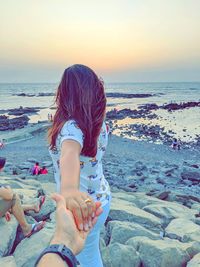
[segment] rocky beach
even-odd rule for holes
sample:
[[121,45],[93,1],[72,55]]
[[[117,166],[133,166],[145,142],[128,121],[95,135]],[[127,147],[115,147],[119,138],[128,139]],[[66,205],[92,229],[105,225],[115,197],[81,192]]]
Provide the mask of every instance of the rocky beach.
[[[200,252],[200,156],[199,149],[184,148],[179,151],[175,151],[166,144],[157,144],[144,141],[135,141],[117,136],[111,134],[108,148],[104,160],[104,172],[110,184],[112,193],[112,204],[109,216],[101,235],[101,250],[105,267],[131,266],[162,267],[180,267],[184,266],[193,267],[199,266]],[[49,196],[55,189],[52,164],[48,153],[47,134],[48,122],[38,124],[29,125],[24,128],[13,131],[3,131],[2,136],[7,138],[8,144],[0,152],[2,156],[6,156],[7,162],[4,171],[0,176],[2,184],[10,185],[22,198],[22,202],[27,203],[37,200],[39,192],[47,193],[47,199],[39,214],[31,212],[26,214],[27,220],[31,222],[43,220],[47,221],[45,228],[28,239],[22,239],[21,233],[16,221],[13,216],[10,222],[6,222],[5,218],[0,219],[0,266],[32,267],[41,250],[48,245],[53,233],[55,225],[55,205]],[[47,167],[49,171],[48,175],[31,176],[28,171],[36,161]]]

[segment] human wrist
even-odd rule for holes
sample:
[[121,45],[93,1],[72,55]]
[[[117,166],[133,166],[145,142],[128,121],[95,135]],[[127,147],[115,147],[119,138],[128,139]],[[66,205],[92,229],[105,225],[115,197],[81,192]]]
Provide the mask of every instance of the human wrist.
[[72,251],[74,255],[76,255],[80,252],[77,249],[77,247],[73,239],[72,241],[70,235],[69,238],[66,238],[66,234],[63,239],[63,234],[60,233],[60,234],[56,232],[53,237],[50,243],[50,245],[61,244],[63,244]]
[[78,187],[74,185],[70,185],[70,186],[61,187],[61,195],[64,195],[70,193],[79,191]]
[[34,266],[42,266],[40,267],[47,266],[62,266],[75,267],[77,266],[77,262],[75,256],[71,250],[63,244],[51,244],[43,250],[39,256]]

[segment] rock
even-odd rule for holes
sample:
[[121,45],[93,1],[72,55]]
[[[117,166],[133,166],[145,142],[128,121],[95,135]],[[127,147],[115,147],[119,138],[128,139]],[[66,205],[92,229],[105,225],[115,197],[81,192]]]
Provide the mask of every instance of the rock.
[[45,161],[43,162],[42,162],[41,166],[50,167],[54,166],[53,165],[52,161]]
[[110,220],[128,221],[140,224],[146,228],[154,231],[159,232],[161,228],[161,220],[153,215],[143,210],[133,206],[134,205],[130,205],[130,202],[113,198],[111,204],[111,208],[109,216]]
[[37,113],[39,110],[39,108],[29,107],[19,107],[21,108],[11,109],[7,110],[9,111],[8,114],[11,115],[15,115],[17,116],[25,114],[30,114]]
[[130,246],[117,243],[113,243],[115,244],[112,244],[107,247],[110,258],[111,264],[111,266],[116,267],[126,266],[127,267],[139,267],[141,263],[139,255],[136,250],[132,247]]
[[38,162],[38,160],[34,158],[29,158],[28,157],[27,162],[30,162],[34,164],[34,163]]
[[22,171],[23,169],[28,170],[32,167],[32,163],[28,162],[25,162],[21,164],[16,167],[20,168]]
[[14,166],[12,169],[12,174],[14,175],[18,175],[22,173],[21,169],[18,167]]
[[196,164],[192,164],[191,167],[198,169],[199,167],[200,166]]
[[10,251],[11,252],[14,241],[15,240],[18,223],[12,214],[11,219],[10,223],[6,221],[5,218],[6,217],[0,218],[0,257],[3,256],[9,255]]
[[46,223],[45,228],[40,231],[37,233],[31,236],[31,238],[27,238],[21,241],[19,245],[17,247],[14,253],[15,261],[16,259],[17,266],[30,267],[34,267],[34,265],[37,259],[40,254],[44,249],[44,248],[48,246],[54,232],[54,225],[50,223]]
[[[13,253],[20,242],[25,238],[21,228],[19,224],[17,230],[16,235],[16,236],[13,246],[11,253]],[[29,224],[33,224],[37,222],[30,216],[27,216],[25,215],[26,220]]]
[[181,174],[182,179],[188,179],[186,180],[196,181],[200,183],[200,172],[189,171],[185,171],[181,173]]
[[21,96],[26,97],[24,96],[31,97],[35,96],[35,94],[28,94],[24,93],[21,93],[17,94],[12,94],[16,96]]
[[192,259],[192,260],[189,261],[187,265],[187,267],[200,267],[200,253],[196,254]]
[[200,102],[190,101],[192,102],[186,102],[178,104],[179,103],[173,103],[167,104],[162,106],[161,108],[166,109],[169,111],[171,111],[183,109],[192,107],[196,107],[200,106]]
[[121,222],[122,221],[110,221],[107,226],[107,232],[109,235],[110,244],[113,243],[117,242],[118,243],[125,244],[126,241],[132,237],[139,236],[146,236],[150,238],[151,239],[160,239],[160,236],[138,224],[125,221]]
[[[186,263],[190,260],[191,254],[190,256],[189,250],[192,249],[193,244],[191,242],[190,244],[186,243],[187,244],[182,243],[177,240],[173,240],[166,238],[163,240],[150,240],[149,238],[145,237],[134,237],[127,241],[126,244],[135,248],[138,252],[139,253],[142,264],[142,266],[147,267],[169,267],[167,266],[173,267],[177,267],[186,266]],[[193,251],[192,251],[191,253],[198,253]],[[200,251],[200,246],[199,249]]]
[[107,93],[106,96],[108,97],[123,98],[144,98],[153,96],[153,94],[134,94],[118,93]]
[[7,117],[2,119],[1,117],[0,119],[0,131],[13,130],[22,128],[26,125],[27,125],[29,120],[28,116],[24,115],[24,116],[17,117],[12,119],[7,118]]
[[50,96],[54,96],[56,94],[52,93],[44,93],[42,92],[37,95],[39,97]]
[[49,219],[51,213],[55,211],[56,207],[56,204],[55,203],[50,197],[46,196],[46,199],[39,213],[36,213],[32,211],[27,212],[27,214],[32,216],[35,220],[39,222],[40,221]]
[[166,191],[161,193],[156,197],[159,199],[163,200],[167,199],[170,193],[170,191]]
[[149,204],[162,204],[167,202],[160,200],[155,197],[152,197],[148,196],[144,193],[138,192],[133,194],[131,193],[118,192],[116,193],[112,193],[113,200],[114,199],[124,200],[127,201],[131,203],[131,205],[136,206],[139,208],[143,208],[145,206]]
[[4,257],[0,258],[0,267],[17,267],[15,259],[13,256],[7,256],[9,257]]
[[143,208],[143,210],[148,212],[160,218],[165,221],[168,221],[172,219],[179,218],[194,218],[194,216],[196,212],[195,210],[192,210],[180,204],[171,202],[163,201],[163,203],[161,204],[154,204],[148,205]]
[[181,218],[172,220],[165,230],[166,234],[169,238],[177,239],[181,241],[181,242],[196,241],[200,241],[200,226],[196,224],[189,220],[185,219],[179,219]]
[[193,204],[192,204],[191,208],[197,210],[199,213],[200,211],[200,203],[195,203]]

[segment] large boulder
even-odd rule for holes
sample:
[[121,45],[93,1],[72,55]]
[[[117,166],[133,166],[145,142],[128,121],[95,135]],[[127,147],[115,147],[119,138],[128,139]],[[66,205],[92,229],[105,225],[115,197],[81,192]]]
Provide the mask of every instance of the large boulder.
[[107,226],[108,229],[107,232],[109,236],[110,244],[115,243],[119,243],[123,244],[132,237],[141,236],[146,236],[152,239],[157,240],[155,239],[160,239],[160,236],[138,224],[125,221],[121,222],[122,221],[110,221]]
[[55,201],[54,201],[48,196],[46,196],[46,199],[39,213],[36,213],[32,211],[27,212],[27,214],[32,216],[36,221],[40,221],[44,220],[49,219],[51,213],[55,211],[56,207]]
[[149,196],[144,193],[139,192],[133,193],[135,194],[131,193],[118,192],[116,193],[112,193],[112,199],[124,200],[128,201],[133,205],[137,207],[142,208],[145,206],[152,204],[161,204],[166,203],[166,202],[155,197]]
[[13,256],[7,256],[9,257],[4,257],[0,258],[0,267],[17,267],[15,259]]
[[187,267],[200,267],[200,253],[196,254],[192,259],[192,260],[189,261],[187,265]]
[[37,259],[40,254],[49,244],[54,232],[54,224],[50,223],[46,223],[45,228],[33,235],[30,238],[26,238],[20,242],[20,243],[17,247],[14,253],[14,256],[18,267],[34,267],[34,265]]
[[139,267],[141,263],[139,255],[136,250],[132,247],[130,246],[117,243],[116,243],[109,245],[107,248],[111,264],[112,267],[119,267],[123,266],[130,267]]
[[15,240],[18,223],[16,219],[15,219],[13,215],[11,215],[11,219],[8,223],[5,219],[5,217],[1,218],[0,219],[0,257],[3,256],[8,256],[11,251]]
[[112,220],[124,221],[128,221],[140,224],[141,225],[148,229],[158,232],[162,229],[161,227],[161,220],[155,216],[145,211],[134,206],[129,202],[124,200],[120,200],[115,198],[114,197],[111,204],[111,208],[110,212],[109,217]]
[[190,209],[180,204],[172,202],[169,202],[163,201],[163,203],[158,204],[154,204],[148,205],[143,208],[143,210],[152,214],[165,221],[165,220],[167,221],[176,218],[194,218],[194,216],[197,212],[196,210]]
[[196,224],[189,220],[180,218],[172,220],[165,230],[168,237],[175,239],[177,239],[183,242],[194,241],[200,241],[200,226]]
[[135,237],[128,240],[126,244],[135,248],[138,252],[142,261],[143,267],[169,267],[167,266],[174,267],[179,267],[186,266],[186,263],[196,254],[200,251],[200,243],[192,243],[194,242],[186,243],[182,243],[177,240],[174,240],[166,238],[163,240],[151,240],[146,237]]

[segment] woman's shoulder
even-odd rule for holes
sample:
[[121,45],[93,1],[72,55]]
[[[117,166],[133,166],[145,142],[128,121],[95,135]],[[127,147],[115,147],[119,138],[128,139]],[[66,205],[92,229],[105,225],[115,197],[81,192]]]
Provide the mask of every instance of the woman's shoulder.
[[75,138],[80,141],[81,145],[83,141],[83,133],[79,126],[78,127],[78,123],[73,119],[69,119],[71,120],[67,120],[64,124],[62,128],[58,137],[60,136],[61,140],[63,138],[75,139]]
[[62,129],[61,130],[61,134],[62,132],[63,131],[68,130],[79,129],[80,131],[80,127],[79,127],[77,122],[75,121],[77,120],[71,119],[69,120],[67,120],[63,125]]

